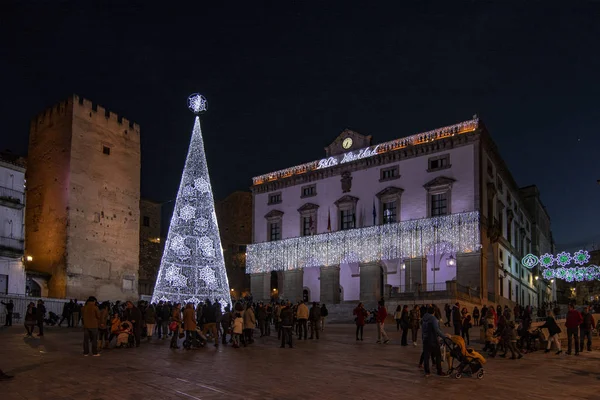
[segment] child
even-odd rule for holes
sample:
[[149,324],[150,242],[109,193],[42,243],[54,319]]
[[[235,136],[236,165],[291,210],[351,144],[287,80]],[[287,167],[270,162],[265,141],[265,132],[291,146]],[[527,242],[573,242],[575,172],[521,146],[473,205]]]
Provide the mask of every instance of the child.
[[111,320],[111,326],[110,335],[106,345],[107,349],[109,345],[113,338],[118,336],[120,330],[121,322],[120,317],[118,313],[117,313],[115,314],[114,314]]
[[[518,333],[514,321],[509,321],[506,329],[510,332],[506,334],[509,339],[507,344],[509,349],[511,352],[511,359],[519,359],[523,357],[523,356],[519,349],[516,345],[518,338]],[[515,356],[515,353],[518,354],[518,357]]]
[[[485,331],[485,345],[484,349],[487,349],[490,353],[491,357],[495,357],[496,353],[496,349],[497,339],[494,335],[494,328],[493,324],[488,324]],[[485,321],[491,322],[491,320],[487,320]]]
[[130,322],[129,321],[125,321],[121,324],[120,328],[119,333],[117,337],[117,347],[127,346],[129,342],[129,338],[132,333],[132,326]]
[[241,315],[238,311],[234,316],[233,327],[233,347],[235,348],[239,348],[240,335],[243,333],[243,320]]

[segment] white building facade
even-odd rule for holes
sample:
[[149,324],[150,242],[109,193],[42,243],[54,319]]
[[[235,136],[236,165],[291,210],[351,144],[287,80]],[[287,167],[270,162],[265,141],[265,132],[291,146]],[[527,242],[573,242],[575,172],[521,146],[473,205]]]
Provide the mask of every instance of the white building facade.
[[[373,303],[380,298],[456,298],[461,293],[478,301],[500,303],[499,298],[534,301],[533,289],[520,269],[520,255],[531,240],[527,229],[526,216],[520,209],[514,211],[503,249],[499,234],[490,240],[490,236],[512,208],[498,197],[497,182],[503,178],[494,172],[502,162],[484,128],[477,118],[458,124],[376,145],[371,144],[371,138],[349,130],[342,132],[326,150],[324,159],[257,177],[253,181],[253,244],[247,248],[247,272],[251,274],[252,293],[255,299],[265,300],[275,294],[280,298],[335,303],[358,300]],[[515,276],[522,276],[515,288],[504,270],[510,259],[515,261]],[[513,192],[518,200],[518,189],[509,176],[505,195]],[[509,296],[509,285],[514,294]]]
[[0,159],[0,220],[1,224],[0,229],[0,294],[25,294],[26,278],[23,260],[24,252],[24,220],[25,198],[24,192],[25,176],[25,167],[4,159]]

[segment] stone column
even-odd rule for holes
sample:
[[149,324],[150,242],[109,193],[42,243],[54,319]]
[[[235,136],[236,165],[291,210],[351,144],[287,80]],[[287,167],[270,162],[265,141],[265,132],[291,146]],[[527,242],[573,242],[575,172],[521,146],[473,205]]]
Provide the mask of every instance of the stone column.
[[425,290],[427,282],[427,257],[417,257],[415,258],[406,258],[402,260],[405,266],[404,272],[405,276],[404,280],[406,288],[406,292],[417,292],[417,283],[421,284],[422,289],[420,290]]
[[481,254],[478,252],[474,252],[470,253],[459,253],[455,256],[457,260],[456,265],[457,270],[456,273],[457,281],[460,285],[473,287],[472,288],[481,287]]
[[382,296],[381,295],[381,279],[382,269],[378,262],[369,263],[359,264],[360,276],[360,300],[364,302],[366,307],[371,307],[375,306]]
[[340,298],[340,268],[338,264],[334,266],[322,266],[320,269],[320,302],[328,304],[339,304],[341,299]]
[[270,272],[266,273],[261,273],[251,274],[251,292],[253,296],[254,301],[270,301]]
[[283,293],[281,297],[294,303],[303,299],[303,274],[304,272],[301,268],[296,270],[284,271],[283,274],[284,276]]

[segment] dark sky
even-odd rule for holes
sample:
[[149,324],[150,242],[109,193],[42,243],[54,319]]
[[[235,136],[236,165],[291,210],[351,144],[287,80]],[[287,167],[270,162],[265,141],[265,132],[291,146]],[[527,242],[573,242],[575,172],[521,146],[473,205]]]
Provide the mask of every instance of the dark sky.
[[600,2],[563,2],[562,7],[539,2],[510,6],[504,2],[412,1],[400,8],[375,8],[367,2],[273,2],[241,7],[235,2],[195,2],[174,7],[147,1],[106,2],[4,1],[0,14],[0,59],[2,140],[0,147],[26,154],[30,117],[74,92],[142,125],[142,196],[161,201],[172,199],[176,194],[194,120],[186,105],[186,97],[197,90],[207,97],[209,110],[202,122],[211,176],[217,199],[252,185],[250,177],[323,157],[323,149],[347,126],[381,142],[469,119],[476,112],[482,117],[519,185],[538,184],[552,219],[557,244],[600,243],[600,184],[600,134]]

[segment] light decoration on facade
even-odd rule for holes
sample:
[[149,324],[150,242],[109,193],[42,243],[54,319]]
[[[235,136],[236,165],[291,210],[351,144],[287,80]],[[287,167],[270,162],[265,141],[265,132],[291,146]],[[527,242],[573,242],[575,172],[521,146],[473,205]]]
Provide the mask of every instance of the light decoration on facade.
[[[190,302],[196,305],[208,298],[212,301],[218,300],[222,305],[231,304],[230,290],[226,273],[222,249],[214,206],[214,202],[206,160],[199,117],[196,116],[191,139],[172,218],[160,267],[152,299],[153,303],[160,300],[183,304]],[[189,108],[197,114],[206,110],[206,100],[203,96],[195,94],[188,99]]]
[[[576,282],[600,280],[600,267],[595,265],[583,266],[589,262],[590,256],[588,250],[580,250],[572,254],[564,251],[556,255],[546,253],[538,257],[532,254],[528,254],[523,258],[521,262],[523,266],[530,269],[539,264],[542,269],[542,277],[547,280],[558,279],[564,280],[568,282]],[[579,265],[581,267],[570,268],[566,268],[572,263]]]
[[475,118],[471,120],[406,137],[397,139],[374,146],[357,150],[311,162],[277,171],[259,176],[253,178],[253,185],[257,185],[276,180],[281,179],[315,170],[332,167],[343,163],[350,162],[384,153],[390,152],[411,146],[414,146],[474,131],[479,127],[479,119]]
[[478,251],[480,247],[479,213],[475,211],[444,216],[360,228],[254,244],[247,246],[246,273],[257,273],[334,265],[345,263],[364,263],[377,261],[420,257],[428,255],[447,253],[458,253]]

